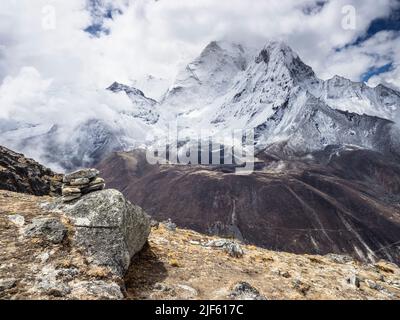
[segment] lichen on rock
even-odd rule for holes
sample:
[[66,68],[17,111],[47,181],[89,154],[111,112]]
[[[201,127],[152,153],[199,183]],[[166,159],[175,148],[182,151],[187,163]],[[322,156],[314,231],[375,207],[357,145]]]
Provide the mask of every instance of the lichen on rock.
[[57,209],[61,211],[69,218],[74,230],[73,243],[84,250],[88,257],[95,264],[109,267],[112,271],[121,276],[126,272],[130,264],[131,258],[142,249],[148,238],[150,231],[150,217],[139,207],[130,203],[124,197],[119,191],[109,189],[90,193],[84,196],[77,201],[67,204],[60,204]]

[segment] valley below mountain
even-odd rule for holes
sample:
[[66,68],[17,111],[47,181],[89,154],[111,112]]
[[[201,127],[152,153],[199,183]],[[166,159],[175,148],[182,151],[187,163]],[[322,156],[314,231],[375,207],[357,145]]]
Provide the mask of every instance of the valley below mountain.
[[161,220],[171,219],[180,226],[205,233],[234,238],[269,249],[297,253],[320,254],[335,253],[348,254],[362,261],[374,261],[381,258],[400,263],[399,241],[400,229],[400,166],[395,162],[389,161],[379,153],[366,150],[350,149],[329,149],[315,155],[315,160],[280,160],[264,156],[264,167],[247,176],[240,176],[225,170],[225,166],[148,165],[143,151],[113,154],[98,166],[109,187],[119,189],[130,200],[140,205],[155,218]]

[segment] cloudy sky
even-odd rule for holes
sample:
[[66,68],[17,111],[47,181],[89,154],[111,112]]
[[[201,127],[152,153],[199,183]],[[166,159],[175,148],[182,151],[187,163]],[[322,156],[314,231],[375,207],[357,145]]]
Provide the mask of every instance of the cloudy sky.
[[93,93],[102,90],[116,80],[127,83],[150,74],[157,77],[173,80],[177,70],[197,55],[210,41],[222,39],[244,42],[261,48],[268,39],[279,39],[287,42],[320,77],[326,79],[338,74],[356,81],[364,81],[373,86],[380,82],[400,89],[400,2],[392,0],[233,0],[59,0],[1,0],[0,16],[0,117],[24,118],[32,115],[33,105],[36,122],[53,110],[53,116],[58,117],[60,108],[68,108],[79,114],[94,104],[98,113],[108,98]]

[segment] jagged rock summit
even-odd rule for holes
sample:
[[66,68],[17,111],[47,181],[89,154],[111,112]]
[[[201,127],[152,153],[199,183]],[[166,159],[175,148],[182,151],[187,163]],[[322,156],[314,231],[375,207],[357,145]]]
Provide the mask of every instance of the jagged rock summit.
[[176,112],[183,136],[195,135],[201,130],[207,129],[210,135],[218,133],[228,133],[235,129],[255,129],[256,137],[256,149],[260,151],[265,149],[282,157],[294,155],[305,155],[315,151],[321,150],[330,145],[352,145],[377,151],[398,153],[400,137],[399,131],[392,121],[399,119],[400,93],[383,86],[372,88],[362,83],[353,82],[347,79],[336,77],[326,81],[319,79],[311,67],[305,64],[298,55],[287,44],[277,41],[270,41],[260,50],[249,49],[244,46],[233,46],[237,50],[227,50],[228,44],[212,43],[191,63],[183,70],[161,104],[163,110],[169,113]]

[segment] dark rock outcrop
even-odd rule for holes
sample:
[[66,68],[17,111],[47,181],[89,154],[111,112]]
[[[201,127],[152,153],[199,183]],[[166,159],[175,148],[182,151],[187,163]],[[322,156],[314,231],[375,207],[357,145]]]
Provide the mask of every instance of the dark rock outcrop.
[[[12,151],[4,147],[0,146],[0,189],[11,191],[31,194],[39,196],[48,195],[50,192],[52,178],[56,179],[56,174],[51,170],[41,165],[35,161],[27,158],[23,155]],[[52,190],[57,193],[57,187]]]

